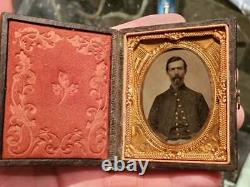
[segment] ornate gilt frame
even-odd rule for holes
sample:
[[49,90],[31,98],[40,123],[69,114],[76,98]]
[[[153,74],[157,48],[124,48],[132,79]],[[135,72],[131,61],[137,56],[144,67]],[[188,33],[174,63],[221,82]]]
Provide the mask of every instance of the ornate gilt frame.
[[[122,96],[121,104],[113,104],[116,106],[111,107],[111,119],[114,112],[113,119],[120,120],[120,129],[111,131],[111,135],[116,134],[122,137],[120,141],[116,146],[111,147],[111,156],[115,149],[119,150],[116,154],[121,153],[121,158],[125,160],[133,159],[138,160],[150,160],[152,167],[164,167],[166,166],[186,168],[229,169],[234,169],[236,164],[235,132],[236,126],[236,89],[235,76],[236,72],[235,57],[235,20],[229,19],[227,20],[219,20],[200,23],[189,23],[130,29],[124,30],[116,35],[122,41],[122,55],[120,60],[124,59],[122,68],[118,65],[113,69],[114,73],[122,75],[120,80],[114,80],[112,85],[120,86],[120,92],[116,93]],[[176,145],[168,144],[162,140],[151,130],[142,110],[142,89],[145,76],[150,66],[159,55],[169,50],[178,48],[189,50],[198,55],[203,61],[209,72],[213,96],[213,105],[209,119],[202,130],[191,140],[185,143]],[[118,112],[120,107],[121,113]]]

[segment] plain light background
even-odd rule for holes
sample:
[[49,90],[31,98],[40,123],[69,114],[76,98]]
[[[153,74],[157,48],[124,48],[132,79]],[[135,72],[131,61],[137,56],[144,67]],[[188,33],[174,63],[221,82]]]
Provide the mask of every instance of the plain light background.
[[174,56],[179,56],[185,60],[187,64],[187,72],[184,81],[186,86],[193,90],[198,91],[196,92],[202,93],[211,111],[212,105],[212,87],[210,81],[210,76],[208,70],[203,61],[198,55],[189,50],[183,49],[177,49],[175,50],[168,51],[158,56],[155,60],[151,65],[147,73],[146,74],[142,91],[143,108],[146,120],[148,119],[148,115],[151,107],[156,96],[164,92],[169,88],[171,83],[165,69],[166,67],[166,63],[168,59]]

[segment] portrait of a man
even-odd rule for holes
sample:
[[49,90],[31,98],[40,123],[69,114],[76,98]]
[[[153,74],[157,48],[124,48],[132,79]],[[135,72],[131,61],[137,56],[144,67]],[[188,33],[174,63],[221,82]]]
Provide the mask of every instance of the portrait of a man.
[[155,97],[153,103],[149,112],[148,119],[150,125],[153,130],[167,141],[174,141],[191,139],[197,132],[201,130],[208,116],[209,111],[209,107],[202,94],[189,88],[189,87],[185,85],[185,76],[188,71],[187,64],[184,59],[178,56],[174,56],[167,60],[165,70],[171,82],[170,87],[164,92]]

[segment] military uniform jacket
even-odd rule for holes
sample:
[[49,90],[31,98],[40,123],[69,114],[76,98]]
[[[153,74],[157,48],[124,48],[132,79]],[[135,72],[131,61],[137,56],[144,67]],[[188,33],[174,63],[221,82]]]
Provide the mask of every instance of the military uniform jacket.
[[184,85],[176,92],[171,85],[168,90],[161,94],[156,97],[151,108],[148,119],[150,124],[154,131],[156,131],[162,135],[168,140],[187,139],[191,138],[194,134],[200,130],[204,124],[207,118],[209,111],[208,106],[202,94],[190,89]]

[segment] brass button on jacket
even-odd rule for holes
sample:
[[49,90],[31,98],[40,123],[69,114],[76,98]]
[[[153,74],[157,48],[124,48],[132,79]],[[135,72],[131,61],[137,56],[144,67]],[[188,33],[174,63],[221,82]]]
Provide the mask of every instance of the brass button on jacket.
[[[173,140],[180,138],[186,139],[192,135],[200,130],[204,124],[207,118],[209,111],[208,106],[202,94],[190,89],[184,85],[178,90],[178,95],[170,85],[169,89],[156,97],[149,113],[148,119],[151,126],[155,131],[165,135],[166,139]],[[179,132],[179,136],[177,138],[177,134],[173,133],[171,129],[175,128],[176,124],[177,123],[186,129],[188,125],[189,132],[185,131],[184,129]],[[179,110],[181,114],[180,119],[182,124],[175,120],[177,108],[180,104]],[[176,102],[176,98],[177,94],[181,102]],[[184,115],[185,119],[182,119]]]

